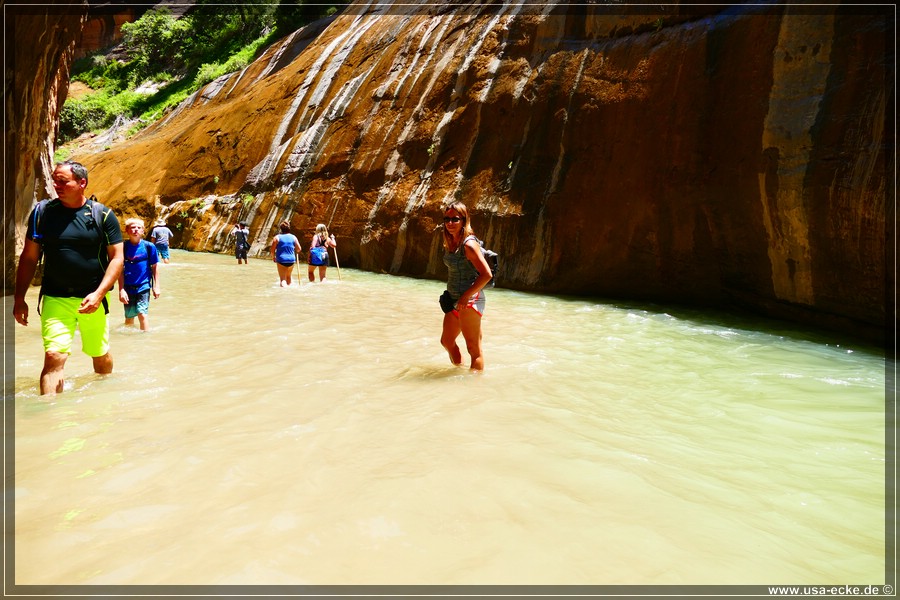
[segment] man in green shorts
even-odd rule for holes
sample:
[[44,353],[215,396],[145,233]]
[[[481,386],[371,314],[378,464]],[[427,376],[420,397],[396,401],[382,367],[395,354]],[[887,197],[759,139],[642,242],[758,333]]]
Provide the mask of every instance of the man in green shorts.
[[24,245],[17,269],[13,313],[17,322],[27,326],[29,311],[25,296],[43,252],[44,268],[39,309],[45,355],[40,381],[40,394],[55,394],[63,391],[65,362],[71,353],[76,326],[80,329],[83,351],[92,358],[94,371],[99,374],[112,373],[113,361],[109,351],[109,334],[107,293],[116,282],[123,266],[124,258],[122,232],[113,210],[99,206],[94,209],[94,200],[83,195],[88,182],[87,169],[73,160],[57,164],[53,174],[53,183],[58,199],[50,201],[42,210],[34,209],[30,216]]

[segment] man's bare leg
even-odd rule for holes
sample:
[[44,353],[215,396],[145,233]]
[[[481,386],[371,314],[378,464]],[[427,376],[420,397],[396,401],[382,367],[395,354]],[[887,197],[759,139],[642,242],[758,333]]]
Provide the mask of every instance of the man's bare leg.
[[54,395],[63,391],[64,379],[64,367],[69,354],[52,351],[47,351],[45,354],[44,363],[40,378],[40,391],[41,395]]
[[98,357],[93,357],[93,365],[95,373],[102,374],[110,374],[113,370],[113,360],[110,353],[108,351],[105,355]]

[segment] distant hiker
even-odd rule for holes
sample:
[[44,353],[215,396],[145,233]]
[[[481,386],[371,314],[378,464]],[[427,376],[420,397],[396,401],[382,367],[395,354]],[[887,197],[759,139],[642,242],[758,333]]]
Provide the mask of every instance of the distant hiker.
[[88,169],[75,161],[66,161],[56,165],[52,177],[57,199],[39,202],[29,217],[24,246],[20,256],[16,276],[13,313],[16,321],[24,326],[28,325],[29,308],[24,298],[43,253],[44,259],[43,277],[38,303],[45,354],[40,380],[40,394],[55,394],[63,391],[65,362],[71,353],[76,327],[81,331],[82,351],[92,358],[94,372],[107,375],[113,371],[113,360],[109,351],[109,333],[107,293],[114,286],[123,267],[123,242],[119,223],[113,211],[83,194],[88,182]]
[[483,289],[492,279],[492,272],[482,252],[482,248],[472,229],[467,208],[462,202],[454,202],[445,208],[443,220],[444,263],[448,266],[448,286],[439,300],[444,314],[441,342],[454,365],[462,365],[461,352],[455,340],[462,332],[471,360],[471,370],[482,371],[484,367],[481,345],[482,336],[481,321],[485,308],[485,295]]
[[151,240],[154,244],[162,261],[167,264],[169,263],[169,253],[170,241],[173,236],[173,232],[166,226],[166,222],[161,219],[155,223],[154,227],[151,231]]
[[316,231],[312,238],[309,252],[308,265],[308,278],[310,282],[315,282],[315,269],[318,268],[319,280],[321,282],[325,280],[327,267],[330,266],[330,259],[327,247],[336,247],[336,241],[333,235],[329,237],[327,229],[323,223],[316,226]]
[[271,247],[271,251],[273,259],[277,266],[281,287],[285,287],[291,285],[291,274],[298,255],[302,250],[298,240],[290,231],[290,225],[288,221],[283,221],[280,225],[281,234],[276,235],[273,239]]
[[151,291],[155,299],[160,297],[160,281],[157,266],[159,259],[156,247],[143,239],[144,231],[144,222],[137,218],[129,218],[125,223],[127,239],[124,243],[124,268],[118,280],[120,302],[124,304],[125,326],[133,326],[135,317],[137,317],[141,331],[149,331],[148,311]]
[[238,222],[231,232],[231,236],[234,238],[235,250],[235,254],[238,264],[242,262],[247,265],[247,254],[250,248],[249,237],[250,233],[245,222]]

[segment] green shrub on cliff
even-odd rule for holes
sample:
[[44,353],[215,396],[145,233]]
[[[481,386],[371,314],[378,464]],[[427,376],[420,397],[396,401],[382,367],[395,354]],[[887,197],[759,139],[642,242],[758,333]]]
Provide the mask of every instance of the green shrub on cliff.
[[134,116],[135,109],[145,97],[131,90],[115,93],[105,90],[101,90],[76,99],[68,99],[64,104],[60,112],[60,127],[58,137],[59,142],[64,143],[86,132],[102,129],[110,126],[120,116],[128,118]]
[[131,72],[135,69],[131,64],[100,54],[95,54],[75,62],[72,69],[72,81],[79,81],[92,88],[109,91],[120,91],[128,88],[128,83],[131,78]]
[[199,69],[193,81],[193,85],[197,89],[225,74],[241,70],[248,66],[261,50],[273,42],[273,35],[269,33],[252,41],[223,62],[203,63]]
[[188,63],[192,52],[194,32],[194,25],[192,19],[188,17],[179,19],[173,15],[166,6],[147,11],[138,21],[122,24],[121,29],[124,36],[123,44],[131,64],[130,82],[133,86],[152,77],[154,73],[177,71],[184,68]]

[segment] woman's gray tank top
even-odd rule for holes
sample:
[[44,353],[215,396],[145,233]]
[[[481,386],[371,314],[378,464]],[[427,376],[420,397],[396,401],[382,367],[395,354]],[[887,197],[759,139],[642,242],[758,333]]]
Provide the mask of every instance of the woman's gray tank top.
[[469,240],[477,239],[473,234],[464,239],[455,252],[445,252],[443,260],[449,271],[447,290],[454,299],[458,299],[462,294],[466,290],[472,285],[477,278],[479,274],[473,265],[466,257],[464,247]]

